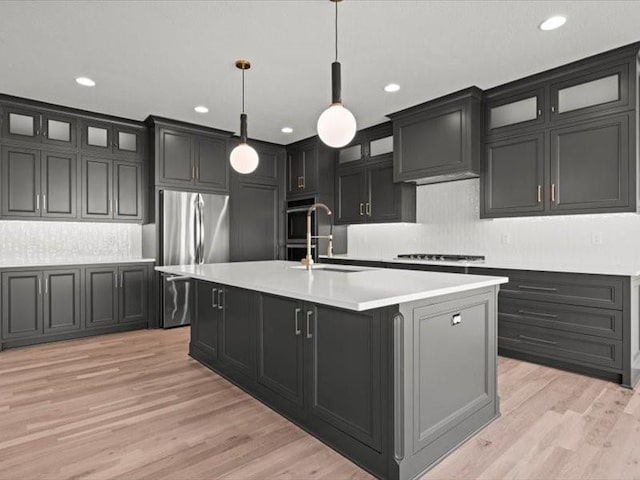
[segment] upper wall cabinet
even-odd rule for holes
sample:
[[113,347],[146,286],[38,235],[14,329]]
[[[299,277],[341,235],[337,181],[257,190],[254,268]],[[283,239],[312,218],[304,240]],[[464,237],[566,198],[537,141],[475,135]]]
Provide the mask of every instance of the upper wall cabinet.
[[482,163],[481,196],[481,218],[514,216],[623,212],[636,211],[637,171],[638,147],[637,143],[638,115],[636,94],[638,86],[637,45],[632,45],[490,90],[486,94],[484,112],[486,124]]
[[165,187],[177,187],[206,192],[229,193],[229,163],[227,153],[227,142],[230,137],[230,133],[153,117],[149,117],[148,122],[151,126],[154,138],[153,145],[153,152],[154,160],[152,168],[154,172],[152,178],[156,186]]
[[76,119],[67,115],[10,104],[2,104],[2,137],[5,139],[23,142],[54,145],[61,147],[76,148],[76,141],[77,123]]
[[421,184],[435,183],[479,176],[480,164],[481,120],[481,103],[482,93],[476,86],[390,115],[393,125],[394,147],[394,181],[411,181]]
[[297,197],[315,195],[330,198],[321,200],[331,203],[333,195],[334,163],[335,150],[324,145],[316,136],[287,146],[287,181],[286,185],[287,197]]
[[95,120],[82,120],[81,125],[82,150],[92,151],[102,155],[106,154],[116,156],[120,158],[134,160],[142,159],[146,142],[146,130],[144,127],[136,128]]

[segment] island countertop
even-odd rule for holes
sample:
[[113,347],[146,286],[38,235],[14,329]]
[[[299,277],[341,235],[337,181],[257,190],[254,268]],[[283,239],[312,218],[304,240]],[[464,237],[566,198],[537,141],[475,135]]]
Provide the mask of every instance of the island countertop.
[[276,295],[357,311],[361,311],[472,290],[507,283],[509,278],[501,277],[401,270],[329,265],[324,264],[314,265],[315,269],[308,271],[297,262],[279,261],[258,261],[193,265],[180,265],[156,267],[157,271]]

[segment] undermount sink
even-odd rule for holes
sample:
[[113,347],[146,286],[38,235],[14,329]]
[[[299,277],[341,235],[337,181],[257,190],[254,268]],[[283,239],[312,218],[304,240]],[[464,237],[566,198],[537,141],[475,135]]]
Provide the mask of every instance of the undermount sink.
[[[331,272],[350,273],[366,271],[368,269],[358,268],[341,268],[328,265],[319,264],[312,266],[312,271],[326,271]],[[291,269],[306,270],[306,266],[302,265],[290,266]]]

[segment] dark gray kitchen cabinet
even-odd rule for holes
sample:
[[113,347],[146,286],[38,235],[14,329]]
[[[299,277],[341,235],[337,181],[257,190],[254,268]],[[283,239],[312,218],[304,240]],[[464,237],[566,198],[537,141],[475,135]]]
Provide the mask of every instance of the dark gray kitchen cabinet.
[[192,191],[197,191],[219,193],[229,193],[229,165],[227,143],[231,134],[227,132],[160,118],[151,116],[147,120],[153,135],[153,159],[151,177],[155,185],[161,187],[180,187]]
[[621,114],[602,118],[588,122],[551,129],[550,134],[551,153],[550,188],[550,208],[552,212],[601,211],[627,211],[634,203],[631,197],[635,192],[636,178],[630,178],[630,162],[637,162],[635,153],[631,154],[629,136],[636,136],[635,118],[628,114]]
[[304,401],[304,372],[303,343],[306,314],[303,308],[302,302],[293,299],[263,294],[260,298],[258,318],[257,353],[257,361],[258,371],[257,382],[289,402],[294,406],[303,407]]
[[203,136],[194,136],[195,149],[194,153],[195,185],[199,187],[203,187],[209,190],[222,191],[227,191],[229,188],[229,163],[227,157],[227,143],[225,139]]
[[482,92],[476,86],[390,115],[392,120],[394,141],[393,155],[394,181],[412,181],[423,184],[478,177],[480,169],[481,105]]
[[127,125],[95,119],[84,119],[80,122],[81,126],[81,148],[85,151],[93,151],[102,156],[107,155],[129,160],[137,161],[141,161],[145,152],[146,136],[146,129],[142,127]]
[[113,266],[106,266],[102,267],[91,267],[85,269],[85,327],[87,328],[118,324],[118,292],[117,288],[118,276],[117,268]]
[[2,106],[2,135],[4,139],[35,144],[46,144],[64,148],[76,148],[76,140],[77,120],[72,116],[49,110],[41,110],[25,106],[8,103]]
[[100,154],[109,154],[112,152],[113,142],[113,132],[112,125],[106,122],[98,120],[92,120],[86,119],[81,122],[81,146],[83,150],[90,151],[94,151]]
[[142,220],[142,207],[141,203],[142,197],[142,174],[141,172],[142,168],[139,164],[117,161],[113,161],[113,168],[114,208],[113,215],[113,219]]
[[290,195],[302,193],[315,193],[317,189],[318,179],[318,147],[316,139],[296,145],[296,146],[289,149],[287,153],[288,158],[287,179],[287,194]]
[[324,423],[354,438],[377,451],[381,449],[382,422],[384,417],[381,408],[384,385],[381,369],[382,347],[382,336],[381,321],[377,311],[354,312],[316,304],[307,306],[305,314],[305,340],[308,346],[306,350],[306,375],[309,390],[308,407],[312,423]]
[[73,269],[47,270],[43,271],[44,293],[43,324],[45,334],[54,334],[80,330],[82,314],[81,309],[81,271],[78,267]]
[[505,139],[490,141],[485,144],[484,162],[481,183],[481,197],[483,201],[481,207],[482,216],[497,217],[515,212],[519,214],[528,213],[541,213],[545,211],[548,196],[545,187],[545,142],[543,133],[538,133]]
[[94,218],[109,219],[113,217],[113,199],[112,194],[113,186],[112,182],[113,174],[112,172],[113,164],[110,159],[94,157],[83,157],[81,169],[82,180],[81,195],[82,203],[81,214],[83,218]]
[[279,224],[282,216],[279,199],[279,189],[278,185],[247,182],[240,180],[233,186],[231,205],[231,212],[232,236],[231,255],[233,261],[245,261],[272,260],[278,258],[279,238]]
[[219,345],[220,343],[219,359],[224,362],[234,371],[239,373],[247,378],[256,379],[255,336],[255,323],[253,313],[254,304],[252,292],[238,288],[225,286],[219,293],[218,302],[218,308],[222,310]]
[[146,265],[118,266],[119,283],[118,290],[118,302],[119,308],[118,323],[144,322],[147,317],[148,294],[147,289],[147,269]]
[[211,359],[217,360],[219,347],[219,331],[223,310],[219,308],[220,304],[220,297],[224,287],[213,283],[201,281],[196,281],[196,315],[192,318],[191,329],[191,348],[195,347],[201,350]]
[[30,271],[8,272],[2,272],[2,340],[20,339],[42,335],[43,326],[42,281],[42,273],[38,271]]
[[43,151],[42,156],[41,191],[42,217],[68,218],[77,218],[77,187],[78,165],[77,156],[73,153]]
[[372,223],[393,222],[415,222],[415,184],[393,183],[393,165],[390,154],[381,156],[382,160],[366,163],[361,166],[337,167],[335,193],[336,224]]
[[37,217],[41,216],[40,200],[41,151],[22,147],[2,146],[2,214],[6,216],[27,217]]
[[142,127],[133,127],[114,124],[112,128],[114,141],[112,147],[113,154],[119,158],[135,161],[141,160],[146,151],[145,145],[147,141],[146,136],[146,128]]
[[494,135],[524,129],[537,129],[546,122],[545,107],[546,96],[544,86],[533,86],[522,91],[508,92],[502,95],[495,95],[486,100],[484,109],[485,113],[485,131],[487,135]]
[[339,167],[336,172],[336,189],[335,208],[336,212],[335,220],[336,224],[345,224],[362,223],[365,221],[366,187],[366,173],[364,169],[360,167],[353,167],[341,168]]

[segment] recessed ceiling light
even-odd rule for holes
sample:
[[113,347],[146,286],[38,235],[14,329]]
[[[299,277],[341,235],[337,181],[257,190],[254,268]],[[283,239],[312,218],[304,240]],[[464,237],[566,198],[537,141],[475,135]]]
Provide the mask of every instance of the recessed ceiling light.
[[194,110],[199,113],[208,113],[209,111],[209,109],[205,106],[200,105],[195,107],[194,106]]
[[85,77],[77,77],[75,80],[77,84],[87,87],[92,87],[96,85],[95,80],[94,82],[91,78]]
[[539,25],[539,28],[544,31],[554,30],[564,25],[567,19],[563,16],[559,15],[558,16],[554,16],[547,19]]
[[400,90],[400,85],[399,85],[395,83],[390,83],[384,87],[384,91],[390,93],[396,92]]
[[288,134],[293,132],[293,129],[290,127],[283,127],[281,130],[282,133],[284,133]]

